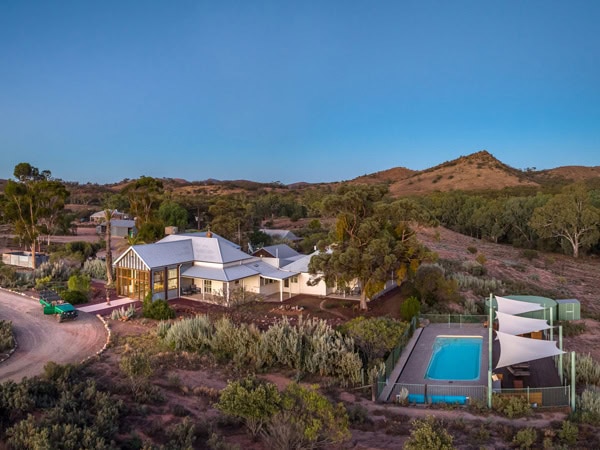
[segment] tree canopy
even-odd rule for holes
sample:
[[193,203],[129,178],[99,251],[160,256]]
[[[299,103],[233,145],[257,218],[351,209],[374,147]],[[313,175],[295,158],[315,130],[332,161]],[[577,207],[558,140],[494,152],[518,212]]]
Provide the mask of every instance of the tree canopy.
[[382,289],[386,282],[393,279],[401,283],[407,274],[413,273],[426,255],[425,249],[417,240],[413,231],[409,225],[411,221],[423,221],[427,215],[415,203],[405,200],[390,203],[383,200],[388,188],[379,185],[371,186],[343,186],[333,195],[326,197],[323,202],[325,211],[337,217],[335,226],[328,240],[319,242],[319,253],[312,258],[309,267],[310,273],[325,279],[327,283],[344,287],[357,279],[361,289],[360,309],[367,309],[367,299]]

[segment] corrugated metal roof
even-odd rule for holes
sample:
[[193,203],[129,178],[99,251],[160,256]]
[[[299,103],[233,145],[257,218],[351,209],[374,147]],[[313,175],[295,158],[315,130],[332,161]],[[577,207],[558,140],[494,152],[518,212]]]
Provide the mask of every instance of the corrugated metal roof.
[[292,241],[300,240],[303,239],[297,236],[292,232],[288,230],[280,229],[260,229],[260,231],[274,238],[280,239],[284,239]]
[[251,259],[253,257],[228,244],[230,241],[213,237],[201,237],[191,233],[187,235],[183,234],[171,235],[162,239],[157,243],[162,243],[182,241],[187,241],[191,242],[193,248],[194,256],[193,260],[203,262],[216,263],[223,264]]
[[131,247],[145,263],[148,267],[153,268],[194,261],[194,255],[192,243],[189,239],[185,240],[172,242],[160,242],[152,244],[138,245]]
[[257,271],[252,269],[246,265],[241,265],[221,269],[223,268],[212,268],[200,266],[193,266],[185,270],[181,275],[187,277],[207,279],[221,281],[233,281],[253,276],[258,275]]
[[297,251],[293,249],[286,244],[277,244],[279,245],[266,246],[261,249],[266,251],[274,257],[282,259],[289,259],[301,255]]
[[308,273],[308,266],[313,255],[318,254],[318,251],[308,255],[304,255],[300,258],[293,262],[282,267],[282,269],[297,272]]
[[263,261],[258,260],[247,264],[251,269],[255,270],[260,273],[260,275],[266,278],[281,280],[286,279],[298,275],[298,272],[289,271],[281,270]]

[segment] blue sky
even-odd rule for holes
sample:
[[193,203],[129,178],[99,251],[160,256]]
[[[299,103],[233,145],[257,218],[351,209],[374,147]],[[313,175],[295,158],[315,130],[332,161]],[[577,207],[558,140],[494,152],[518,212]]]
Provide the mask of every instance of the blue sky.
[[419,170],[484,149],[514,168],[549,168],[566,165],[600,166],[600,2],[595,0],[413,1],[232,2],[224,1],[69,1],[0,1],[0,178],[10,178],[16,163],[27,162],[67,181],[110,183],[143,175],[201,180],[209,178],[291,182],[339,181],[398,166]]

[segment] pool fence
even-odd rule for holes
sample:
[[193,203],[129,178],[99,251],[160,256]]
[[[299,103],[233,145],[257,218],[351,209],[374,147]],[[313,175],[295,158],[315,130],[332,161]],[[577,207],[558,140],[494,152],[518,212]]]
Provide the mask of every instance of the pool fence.
[[[420,384],[394,383],[389,400],[390,402],[405,404],[451,404],[468,405],[477,402],[486,404],[488,386],[460,385],[444,385]],[[535,408],[560,407],[569,406],[571,401],[571,390],[569,385],[563,386],[539,388],[507,389],[494,390],[493,396],[504,397],[524,397],[530,405]],[[385,383],[378,388],[382,391]]]

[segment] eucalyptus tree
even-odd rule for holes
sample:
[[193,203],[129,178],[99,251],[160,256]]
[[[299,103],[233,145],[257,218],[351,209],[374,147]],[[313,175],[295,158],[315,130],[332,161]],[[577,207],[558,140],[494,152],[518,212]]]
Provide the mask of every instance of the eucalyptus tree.
[[575,258],[579,256],[579,249],[589,247],[597,243],[600,233],[598,226],[600,219],[600,209],[593,206],[590,195],[584,184],[580,183],[566,186],[561,192],[553,197],[545,205],[535,209],[530,222],[531,227],[536,230],[541,238],[555,238],[568,243]]
[[48,223],[52,222],[51,218],[64,209],[64,203],[69,193],[60,181],[52,179],[50,171],[46,170],[41,171],[28,163],[20,163],[15,166],[14,173],[15,180],[8,180],[5,189],[5,218],[14,225],[15,231],[21,242],[31,248],[33,268],[36,268],[36,243],[38,238],[44,231],[48,231]]
[[388,202],[384,200],[388,187],[378,185],[370,186],[354,186],[346,185],[339,188],[336,194],[326,197],[323,202],[325,212],[336,217],[335,225],[327,241],[322,241],[318,244],[320,252],[312,257],[309,266],[309,272],[317,277],[315,281],[323,279],[329,284],[346,285],[355,280],[359,281],[361,289],[360,308],[366,311],[368,298],[382,289],[387,281],[393,278],[401,282],[410,270],[415,270],[419,263],[426,255],[425,249],[419,244],[410,226],[410,222],[425,219],[415,212],[423,212],[415,203],[406,201]]
[[124,188],[123,192],[128,198],[130,205],[130,210],[136,219],[138,227],[142,227],[145,224],[151,222],[162,200],[164,189],[162,181],[151,177],[142,176],[131,184]]

